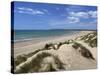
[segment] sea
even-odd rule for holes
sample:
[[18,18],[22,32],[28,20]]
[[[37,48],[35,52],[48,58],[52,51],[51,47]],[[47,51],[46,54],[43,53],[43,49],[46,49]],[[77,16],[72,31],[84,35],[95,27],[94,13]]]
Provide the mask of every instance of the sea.
[[24,41],[36,39],[46,38],[55,37],[59,37],[67,35],[72,35],[79,32],[79,31],[65,30],[14,30],[14,34],[11,36],[15,38],[14,39],[10,41],[17,42],[19,42]]

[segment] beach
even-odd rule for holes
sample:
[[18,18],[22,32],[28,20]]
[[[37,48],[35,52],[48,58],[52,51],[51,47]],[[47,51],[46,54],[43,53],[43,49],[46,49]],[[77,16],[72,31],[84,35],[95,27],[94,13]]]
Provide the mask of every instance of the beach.
[[[93,32],[91,31],[81,31],[79,32],[67,35],[63,35],[58,37],[59,36],[55,37],[57,36],[53,37],[48,38],[50,37],[44,38],[42,38],[38,40],[37,38],[37,41],[33,39],[34,40],[30,39],[32,40],[27,40],[19,42],[14,43],[14,57],[15,57],[22,54],[27,54],[31,52],[33,52],[38,49],[42,49],[45,45],[47,43],[56,43],[63,42],[67,40],[73,39],[73,40],[77,38],[78,37],[82,36],[88,33]],[[36,42],[35,43],[35,41],[36,41]]]
[[[58,36],[47,38],[42,38],[37,41],[37,39],[34,43],[34,40],[28,40],[17,42],[14,43],[14,66],[15,64],[14,71],[15,73],[19,73],[38,72],[55,71],[68,70],[79,70],[92,69],[96,69],[97,67],[97,32],[95,31],[81,31],[79,32],[67,35],[63,35],[58,37]],[[29,66],[32,65],[34,66]]]

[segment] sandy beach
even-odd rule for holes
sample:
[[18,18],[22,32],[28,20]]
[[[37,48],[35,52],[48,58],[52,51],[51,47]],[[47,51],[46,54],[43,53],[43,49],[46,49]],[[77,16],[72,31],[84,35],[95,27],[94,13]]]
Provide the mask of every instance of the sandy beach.
[[[15,63],[16,66],[14,72],[17,73],[23,73],[24,69],[26,69],[25,73],[33,71],[32,72],[52,71],[53,68],[53,71],[68,70],[79,70],[92,69],[96,69],[97,67],[97,46],[96,41],[97,37],[96,37],[97,35],[95,31],[81,31],[77,33],[72,35],[66,35],[58,37],[48,38],[45,39],[40,41],[41,42],[34,43],[33,44],[34,40],[28,41],[19,42],[15,43],[14,53]],[[46,44],[49,44],[49,45],[46,46]],[[51,42],[52,44],[51,46],[50,44]],[[33,67],[31,66],[29,65],[33,65]],[[52,65],[51,67],[49,66]],[[37,68],[36,70],[34,69]],[[71,40],[69,41],[67,40]],[[51,68],[52,66],[52,70]],[[72,40],[72,43],[71,41]]]
[[56,43],[63,42],[70,39],[74,39],[73,40],[77,38],[78,37],[85,35],[88,33],[93,32],[91,31],[81,31],[77,33],[72,35],[68,35],[58,36],[60,37],[56,36],[58,37],[44,38],[42,39],[37,42],[36,42],[33,40],[29,40],[20,42],[14,43],[14,57],[15,57],[22,54],[27,54],[31,52],[34,52],[35,50],[43,48],[46,43]]

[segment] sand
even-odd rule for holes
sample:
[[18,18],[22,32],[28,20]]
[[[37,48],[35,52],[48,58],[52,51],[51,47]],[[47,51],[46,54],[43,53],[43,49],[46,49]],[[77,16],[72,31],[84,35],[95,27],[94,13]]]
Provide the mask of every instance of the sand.
[[[84,57],[72,47],[72,44],[66,45],[67,44],[63,45],[57,50],[52,50],[54,49],[49,50],[41,51],[27,59],[28,60],[24,62],[17,66],[15,72],[20,72],[24,69],[23,68],[25,68],[27,65],[31,65],[31,62],[35,62],[34,59],[38,59],[36,58],[38,54],[39,55],[43,53],[48,53],[58,57],[63,64],[64,68],[64,70],[79,70],[92,69],[96,69],[97,68],[97,64],[96,60],[88,59]],[[46,64],[45,62],[53,63],[52,64],[54,65],[52,66],[58,68],[55,66],[57,66],[54,62],[53,57],[52,60],[49,56],[49,59],[48,57],[44,58],[45,64],[45,65],[40,68],[43,69],[45,68],[46,71],[46,68],[44,66],[47,64],[49,64],[47,63]],[[22,68],[20,67],[24,67]]]
[[14,46],[14,57],[19,56],[17,55],[27,54],[31,52],[33,52],[38,49],[40,49],[44,47],[46,43],[56,43],[63,42],[70,39],[76,39],[76,38],[87,34],[88,33],[93,32],[91,31],[79,31],[81,32],[71,35],[64,35],[59,37],[55,37],[42,39],[41,40],[40,42],[35,43],[34,40],[29,40],[15,43]]
[[[17,45],[14,51],[15,57],[19,55],[26,54],[31,53],[29,52],[33,52],[37,49],[39,49],[43,48],[46,43],[56,43],[63,42],[67,40],[71,39],[75,40],[75,42],[79,43],[80,44],[87,49],[88,49],[91,54],[92,54],[94,59],[83,56],[78,49],[76,49],[73,47],[71,46],[75,43],[65,44],[64,44],[59,47],[60,48],[56,50],[52,48],[53,49],[48,50],[44,50],[40,51],[28,58],[27,59],[26,61],[22,63],[17,66],[16,67],[15,72],[20,71],[20,72],[24,70],[23,69],[32,64],[32,62],[37,62],[33,59],[38,59],[37,56],[42,54],[44,53],[48,53],[59,58],[59,60],[63,63],[62,65],[64,66],[64,70],[79,70],[92,69],[96,69],[97,67],[97,47],[93,47],[93,48],[88,45],[87,43],[83,42],[83,40],[77,40],[74,39],[81,37],[79,36],[83,36],[89,33],[91,33],[91,31],[82,31],[76,34],[71,35],[63,36],[59,38],[55,39],[54,38],[50,39],[34,44],[35,43],[31,44],[30,43],[28,40],[25,44],[25,42],[16,43],[21,45],[19,46]],[[42,63],[40,64],[45,63],[45,65],[49,63],[44,62],[46,61],[53,65],[54,68],[58,68],[57,70],[61,70],[57,67],[57,64],[56,64],[54,59],[50,57],[48,58],[49,57],[45,57],[42,62]],[[45,69],[44,71],[45,71],[47,67],[41,66],[43,67],[39,67],[40,70],[40,68],[42,69],[46,68]],[[34,68],[32,67],[33,68],[28,68],[30,69],[28,70],[33,69],[33,73],[34,72]],[[87,50],[86,52],[88,53]],[[22,44],[22,48],[21,46]],[[24,68],[21,68],[22,67]]]

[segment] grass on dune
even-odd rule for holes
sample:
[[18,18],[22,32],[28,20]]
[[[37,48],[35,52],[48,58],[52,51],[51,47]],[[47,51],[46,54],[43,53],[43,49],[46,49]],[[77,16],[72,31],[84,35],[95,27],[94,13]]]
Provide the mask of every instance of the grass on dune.
[[76,42],[71,46],[76,50],[84,57],[88,59],[92,59],[95,60],[95,59],[89,49],[88,49],[81,44]]
[[28,58],[24,55],[20,55],[16,57],[14,61],[14,63],[15,67],[19,65],[21,63],[25,62],[27,59]]
[[97,32],[95,31],[93,32],[88,34],[84,36],[82,36],[81,40],[84,40],[85,43],[89,43],[87,44],[92,47],[97,47]]
[[[17,69],[16,68],[15,73],[22,73],[35,72],[42,72],[55,71],[64,69],[63,64],[59,59],[58,57],[51,54],[50,53],[42,52],[43,53],[39,53],[35,56],[37,57],[32,58],[31,61],[28,62],[24,64],[19,68],[21,69]],[[44,59],[45,59],[45,60],[44,61]]]

